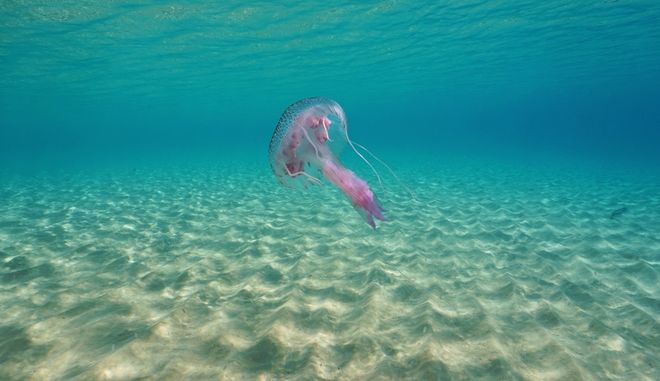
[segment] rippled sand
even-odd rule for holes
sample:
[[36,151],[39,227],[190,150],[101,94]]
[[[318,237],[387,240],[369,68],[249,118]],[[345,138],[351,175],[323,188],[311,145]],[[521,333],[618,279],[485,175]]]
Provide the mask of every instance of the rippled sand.
[[558,167],[440,163],[436,166],[398,165],[403,180],[417,190],[416,202],[394,187],[380,197],[392,220],[373,232],[338,192],[328,186],[301,192],[278,187],[267,165],[192,164],[176,167],[140,167],[128,170],[77,170],[31,175],[2,174],[0,192],[0,380],[147,379],[151,380],[326,379],[351,380],[425,379],[554,380],[660,380],[660,279],[660,177],[646,173],[611,173]]

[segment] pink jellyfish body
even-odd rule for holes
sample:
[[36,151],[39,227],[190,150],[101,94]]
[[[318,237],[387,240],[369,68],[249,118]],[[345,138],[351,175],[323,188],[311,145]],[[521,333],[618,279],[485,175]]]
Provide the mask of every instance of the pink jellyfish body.
[[323,97],[314,97],[300,100],[287,108],[279,120],[270,142],[269,151],[269,158],[273,171],[282,185],[292,187],[300,184],[307,185],[311,183],[321,184],[320,174],[342,191],[351,201],[353,206],[365,219],[367,223],[375,229],[376,225],[374,219],[385,220],[382,209],[368,184],[342,165],[339,158],[342,149],[348,144],[359,154],[348,137],[346,117],[340,105],[334,101]]

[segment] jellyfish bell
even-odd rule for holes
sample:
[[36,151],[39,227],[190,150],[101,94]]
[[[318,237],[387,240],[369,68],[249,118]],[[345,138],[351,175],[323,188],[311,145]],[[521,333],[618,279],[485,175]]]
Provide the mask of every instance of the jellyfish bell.
[[346,119],[343,109],[335,102],[326,98],[316,97],[301,100],[293,104],[286,109],[279,121],[271,139],[269,150],[269,157],[272,168],[277,178],[282,185],[293,187],[321,182],[315,175],[320,174],[320,162],[324,159],[331,159],[340,155],[346,145]]
[[300,100],[289,106],[280,118],[271,139],[269,147],[269,160],[274,173],[280,183],[288,187],[307,186],[311,184],[321,184],[321,177],[325,178],[343,192],[352,203],[353,207],[361,214],[369,225],[376,228],[375,219],[385,221],[383,210],[368,183],[343,166],[338,157],[348,144],[373,170],[371,165],[355,148],[348,135],[345,112],[337,102],[323,97],[314,97]]

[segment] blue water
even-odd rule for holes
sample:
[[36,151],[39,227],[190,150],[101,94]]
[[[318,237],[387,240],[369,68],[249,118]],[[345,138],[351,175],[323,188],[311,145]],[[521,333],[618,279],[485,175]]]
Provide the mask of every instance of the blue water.
[[[0,3],[0,379],[482,379],[543,380],[660,379],[660,156],[660,4],[656,1],[548,1],[346,2],[295,2],[279,5],[262,2],[92,2],[4,1]],[[401,183],[376,161],[383,185],[349,149],[340,159],[371,185],[389,217],[373,231],[330,184],[298,191],[280,187],[268,163],[268,144],[279,117],[289,104],[312,95],[335,99],[346,112],[350,136],[393,167]]]

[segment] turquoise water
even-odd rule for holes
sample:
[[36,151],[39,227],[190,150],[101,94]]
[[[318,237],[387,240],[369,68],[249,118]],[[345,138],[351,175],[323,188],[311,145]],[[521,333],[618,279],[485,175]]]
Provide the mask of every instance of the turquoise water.
[[[240,380],[244,379],[411,380],[660,380],[660,149],[660,5],[653,1],[552,1],[414,3],[397,1],[351,3],[303,2],[275,5],[259,2],[79,2],[2,1],[0,10],[0,379],[12,380]],[[294,101],[319,94],[337,100],[347,113],[349,134],[390,165],[401,180],[401,185],[375,160],[383,185],[349,149],[341,157],[345,165],[371,184],[389,219],[373,231],[330,183],[298,191],[279,186],[268,161],[268,144],[280,114]]]

